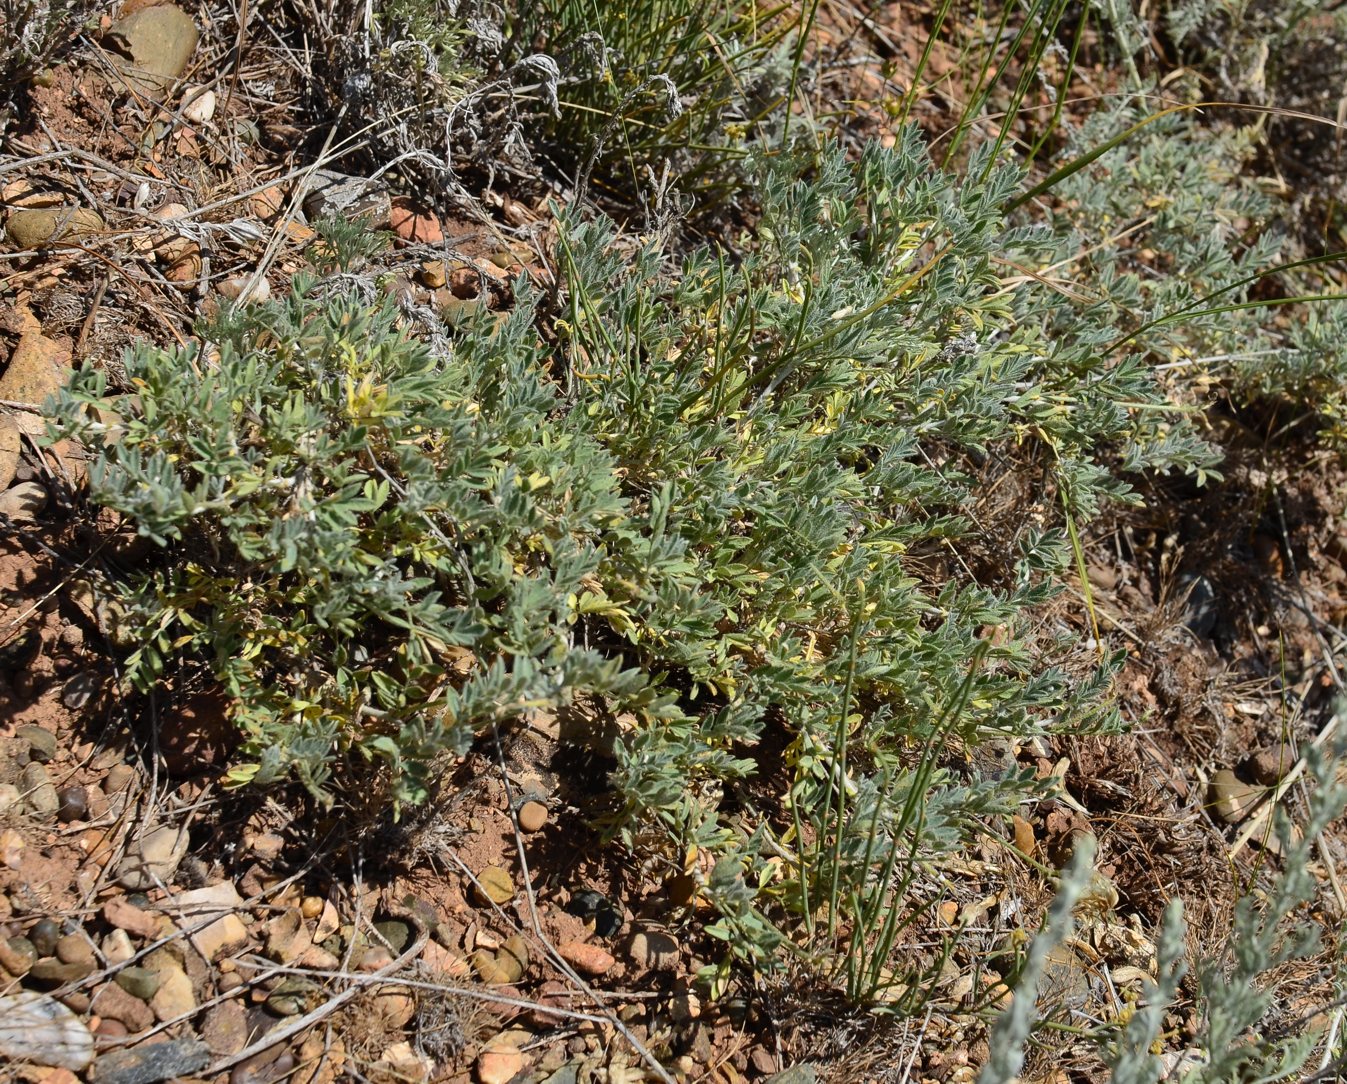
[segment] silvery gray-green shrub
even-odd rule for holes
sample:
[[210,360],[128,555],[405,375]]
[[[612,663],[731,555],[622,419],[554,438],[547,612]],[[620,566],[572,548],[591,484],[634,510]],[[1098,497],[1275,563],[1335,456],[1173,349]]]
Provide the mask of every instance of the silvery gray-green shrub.
[[[965,182],[933,168],[912,128],[895,147],[760,167],[761,223],[736,251],[706,247],[676,258],[653,241],[628,247],[607,222],[563,221],[558,308],[521,281],[510,317],[462,327],[446,350],[419,341],[391,307],[309,280],[270,304],[231,311],[206,330],[204,347],[137,349],[126,361],[137,399],[122,405],[118,440],[92,410],[107,391],[98,372],[81,373],[63,403],[67,429],[95,449],[90,492],[159,545],[156,558],[127,578],[124,595],[141,633],[126,674],[144,690],[187,661],[206,667],[231,698],[243,745],[227,778],[261,785],[295,777],[321,798],[371,780],[394,807],[423,800],[437,756],[530,709],[583,702],[626,720],[610,777],[619,803],[600,827],[696,873],[699,852],[716,859],[700,890],[717,906],[728,956],[773,966],[782,930],[804,926],[815,953],[849,960],[846,988],[863,1001],[885,985],[883,950],[911,918],[903,889],[915,871],[960,850],[987,814],[1008,811],[1032,782],[967,777],[937,762],[940,748],[1002,736],[1110,730],[1120,724],[1102,696],[1116,660],[1081,661],[1067,638],[1024,636],[1027,614],[1056,590],[1070,550],[1066,522],[1129,490],[1111,464],[1207,470],[1211,461],[1135,359],[1017,315],[1015,293],[1001,288],[999,257],[1044,247],[1042,231],[1008,229],[1005,214],[1020,178],[981,159]],[[985,582],[960,569],[932,578],[931,560],[987,526],[964,514],[987,459],[1032,463],[1033,481],[1057,493],[1044,517],[1008,523],[1011,565]],[[767,731],[784,756],[794,828],[771,830],[739,788]],[[773,881],[766,846],[793,858]]]

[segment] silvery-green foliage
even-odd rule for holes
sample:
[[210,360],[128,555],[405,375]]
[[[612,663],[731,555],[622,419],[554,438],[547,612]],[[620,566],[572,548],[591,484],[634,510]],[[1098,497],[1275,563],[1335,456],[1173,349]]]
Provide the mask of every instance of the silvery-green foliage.
[[69,44],[93,7],[85,0],[0,0],[0,107],[8,105],[13,95],[21,90],[32,76],[53,60],[59,51]]
[[1187,972],[1185,934],[1181,903],[1175,899],[1166,908],[1157,943],[1156,980],[1148,980],[1133,1013],[1111,1047],[1104,1052],[1103,1059],[1111,1071],[1110,1084],[1152,1084],[1160,1078],[1165,1069],[1151,1048],[1163,1030],[1165,1013],[1178,997],[1181,981]]
[[[207,332],[212,352],[141,347],[126,362],[139,391],[115,443],[90,408],[106,391],[97,372],[80,373],[64,406],[69,430],[93,446],[92,493],[163,547],[159,559],[127,584],[126,600],[142,631],[127,672],[147,690],[186,656],[209,668],[231,698],[244,745],[229,778],[238,783],[297,778],[325,797],[372,765],[398,804],[422,799],[435,755],[526,709],[586,701],[630,720],[614,748],[615,813],[602,826],[633,844],[663,838],[674,861],[701,850],[721,858],[703,891],[720,906],[728,952],[768,966],[778,921],[794,922],[820,899],[888,939],[906,918],[902,871],[959,851],[985,814],[1009,810],[1031,781],[969,780],[910,751],[948,740],[1116,729],[1119,720],[1102,697],[1117,659],[1066,673],[1057,641],[985,640],[987,627],[1011,629],[1059,587],[1065,550],[1059,524],[1037,525],[1019,540],[1020,563],[1004,584],[924,579],[908,554],[952,544],[973,527],[963,514],[981,458],[1038,440],[1079,510],[1128,493],[1104,458],[1111,445],[1135,460],[1202,470],[1208,460],[1141,367],[1108,363],[1061,329],[1012,321],[1016,302],[997,287],[1015,171],[979,167],[966,182],[934,169],[913,128],[892,148],[759,167],[763,214],[755,245],[736,256],[708,246],[674,259],[654,239],[625,250],[609,222],[562,222],[562,307],[542,337],[543,299],[521,282],[510,318],[460,328],[449,351],[415,340],[390,306],[308,282],[269,305],[232,310]],[[752,752],[770,725],[793,778],[789,802],[815,816],[825,847],[767,887],[759,829],[725,821],[718,809],[725,787],[759,769]],[[874,992],[882,960],[861,955],[853,993]]]
[[[1085,168],[1054,186],[1051,200],[1035,211],[1054,237],[1048,256],[1037,261],[1061,287],[1020,293],[1023,319],[1045,319],[1049,336],[1115,356],[1120,366],[1140,365],[1154,371],[1181,396],[1204,380],[1219,382],[1239,401],[1284,396],[1317,416],[1326,432],[1340,432],[1347,407],[1343,377],[1347,372],[1347,340],[1338,332],[1347,322],[1347,303],[1329,299],[1270,310],[1254,305],[1259,280],[1293,251],[1278,205],[1239,169],[1256,151],[1253,133],[1233,128],[1205,128],[1190,114],[1178,112],[1153,120]],[[1155,111],[1151,105],[1124,103],[1095,112],[1068,134],[1067,159],[1101,145]],[[1326,289],[1309,268],[1283,272],[1279,281],[1289,294],[1316,294]],[[1191,154],[1192,141],[1201,139],[1205,154]]]
[[1070,865],[1062,874],[1054,901],[1050,907],[1042,929],[1032,940],[1016,983],[1012,1003],[997,1020],[988,1037],[989,1053],[978,1079],[978,1084],[1010,1084],[1018,1079],[1024,1062],[1024,1050],[1035,1024],[1038,984],[1050,952],[1070,936],[1074,927],[1072,912],[1076,902],[1090,884],[1095,848],[1094,837],[1084,835],[1075,847]]
[[1234,1084],[1251,1079],[1269,1082],[1295,1078],[1322,1036],[1303,1019],[1275,1032],[1263,1027],[1277,995],[1265,976],[1273,969],[1289,961],[1312,957],[1319,948],[1321,931],[1305,908],[1319,890],[1311,869],[1317,839],[1347,808],[1347,785],[1336,780],[1338,756],[1326,757],[1313,746],[1305,750],[1316,785],[1298,841],[1293,839],[1289,820],[1279,812],[1275,827],[1285,855],[1281,870],[1258,892],[1250,891],[1238,904],[1230,937],[1223,952],[1198,966],[1203,1012],[1203,1029],[1198,1040],[1208,1060],[1187,1079],[1192,1084]]

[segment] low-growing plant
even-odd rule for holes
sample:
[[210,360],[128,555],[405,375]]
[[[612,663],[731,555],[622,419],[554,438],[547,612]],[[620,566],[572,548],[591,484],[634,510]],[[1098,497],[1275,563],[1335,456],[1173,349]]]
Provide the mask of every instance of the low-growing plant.
[[87,0],[0,0],[0,121],[7,119],[7,109],[36,73],[52,62],[59,52],[69,44],[92,9]]
[[[127,586],[143,635],[126,671],[145,689],[183,652],[207,661],[232,699],[245,754],[229,778],[266,783],[292,773],[319,795],[372,760],[394,804],[421,799],[436,754],[465,745],[485,725],[535,707],[595,697],[625,722],[611,778],[622,803],[605,828],[647,851],[660,838],[667,870],[701,877],[703,854],[716,860],[699,890],[720,907],[728,953],[708,977],[723,977],[735,957],[771,966],[783,922],[823,961],[849,960],[846,990],[862,1001],[892,984],[885,958],[910,916],[904,890],[914,869],[960,849],[988,813],[1009,813],[1030,782],[966,780],[939,764],[944,752],[1000,736],[1107,730],[1119,724],[1101,697],[1116,659],[1061,669],[1065,643],[1024,639],[1018,624],[1056,589],[1069,550],[1062,521],[1012,523],[1020,558],[1000,582],[922,576],[923,564],[974,527],[961,513],[981,457],[1031,442],[1051,452],[1042,480],[1079,516],[1128,490],[1099,457],[1106,446],[1126,464],[1206,469],[1209,459],[1139,367],[1015,320],[995,259],[1034,238],[1004,226],[1016,173],[977,169],[965,184],[934,169],[914,128],[892,149],[761,166],[758,241],[735,263],[708,247],[673,262],[653,240],[624,252],[610,224],[563,222],[560,260],[566,299],[547,339],[534,330],[542,300],[521,281],[517,309],[501,323],[473,322],[439,355],[398,327],[393,310],[302,282],[281,302],[232,311],[206,332],[207,351],[140,348],[126,362],[139,399],[112,441],[90,410],[106,392],[98,373],[82,374],[65,400],[70,431],[95,447],[91,492],[164,547],[162,559]],[[753,751],[768,726],[785,750],[795,827],[774,839],[756,810],[746,832],[721,818],[721,794],[757,768]],[[797,858],[775,884],[760,847],[766,841]]]
[[[1325,1053],[1319,1075],[1304,1076],[1306,1061],[1323,1040],[1327,1020],[1312,1020],[1317,1008],[1274,1029],[1265,1026],[1276,1000],[1277,970],[1290,961],[1309,959],[1318,952],[1325,927],[1322,918],[1305,912],[1320,889],[1311,870],[1316,842],[1347,806],[1347,786],[1338,780],[1342,748],[1327,756],[1314,747],[1306,749],[1313,785],[1305,819],[1297,839],[1283,810],[1276,811],[1276,832],[1283,854],[1278,871],[1260,870],[1258,880],[1239,900],[1229,934],[1219,951],[1195,966],[1199,991],[1199,1027],[1176,1078],[1187,1084],[1241,1084],[1246,1081],[1327,1080],[1336,1076],[1332,1049]],[[1166,910],[1158,940],[1155,972],[1134,1009],[1112,1027],[1097,1032],[1112,1084],[1151,1084],[1167,1076],[1154,1048],[1188,967],[1182,904],[1176,899]],[[1071,869],[1064,873],[1046,927],[1034,940],[1019,979],[1012,1007],[1003,1014],[990,1036],[990,1055],[978,1084],[996,1084],[1014,1079],[1023,1064],[1023,1050],[1034,1029],[1037,982],[1046,953],[1070,933],[1069,911],[1089,876],[1093,842],[1076,853]],[[1333,987],[1340,989],[1344,979],[1341,958],[1333,959]]]

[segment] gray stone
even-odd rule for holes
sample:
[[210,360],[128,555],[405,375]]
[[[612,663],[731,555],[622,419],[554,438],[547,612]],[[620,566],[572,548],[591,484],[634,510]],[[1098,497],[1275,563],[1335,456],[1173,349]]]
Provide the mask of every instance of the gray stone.
[[69,1008],[44,995],[22,991],[15,994],[0,996],[0,1063],[25,1063],[80,1071],[89,1065],[94,1055],[94,1039],[88,1029]]
[[131,995],[147,1003],[157,992],[161,982],[161,973],[143,967],[132,966],[124,968],[116,973],[114,980],[118,986]]
[[162,826],[139,837],[128,848],[127,853],[118,866],[118,882],[125,887],[135,890],[149,889],[162,882],[166,884],[171,880],[188,849],[189,837],[185,830]]
[[790,1067],[765,1079],[763,1084],[817,1084],[818,1078],[815,1068],[808,1063],[801,1063]]
[[36,762],[27,765],[21,774],[19,787],[24,794],[24,806],[40,820],[50,820],[55,818],[60,806],[60,800],[55,786],[52,782],[44,765]]
[[94,1063],[90,1076],[91,1084],[155,1084],[176,1076],[186,1076],[199,1072],[210,1063],[212,1056],[208,1046],[195,1039],[174,1039],[166,1042],[144,1045],[128,1050],[113,1051],[103,1055]]
[[387,225],[391,214],[391,201],[387,187],[381,181],[324,170],[317,170],[308,178],[302,204],[305,214],[311,219],[330,217],[350,219],[369,218],[376,229]]
[[50,731],[36,724],[26,724],[16,729],[15,736],[25,741],[28,745],[32,759],[44,763],[51,761],[56,755],[57,745],[55,735]]

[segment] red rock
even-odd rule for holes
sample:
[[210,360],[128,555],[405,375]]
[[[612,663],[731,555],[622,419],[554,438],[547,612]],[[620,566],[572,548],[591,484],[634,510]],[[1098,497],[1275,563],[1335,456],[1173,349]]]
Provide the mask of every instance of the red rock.
[[397,235],[408,242],[432,244],[441,242],[444,238],[443,230],[439,219],[432,211],[417,204],[405,197],[393,198],[390,219],[390,224]]
[[148,1004],[124,990],[113,981],[96,990],[91,1001],[91,1011],[100,1016],[104,1021],[113,1020],[123,1024],[133,1035],[154,1025],[154,1015]]
[[481,1084],[506,1084],[522,1071],[524,1064],[524,1058],[520,1051],[507,1043],[492,1044],[478,1056],[476,1063],[476,1075]]
[[582,973],[595,977],[603,975],[613,967],[616,961],[614,957],[599,946],[577,941],[566,941],[557,946],[558,951],[564,959]]
[[149,938],[155,935],[159,927],[159,916],[143,910],[131,904],[123,897],[118,896],[108,900],[103,906],[103,916],[110,925],[141,938]]

